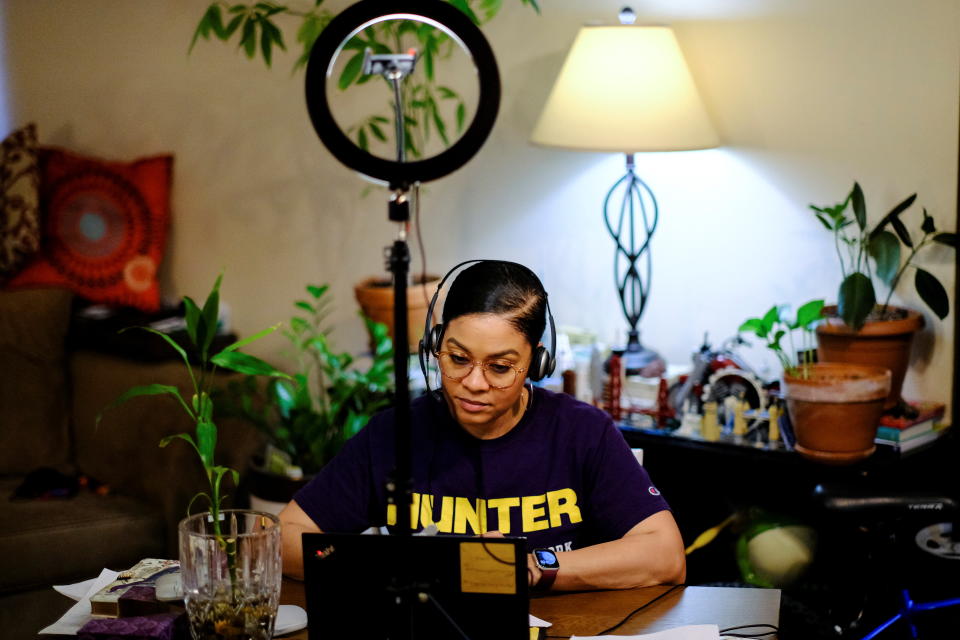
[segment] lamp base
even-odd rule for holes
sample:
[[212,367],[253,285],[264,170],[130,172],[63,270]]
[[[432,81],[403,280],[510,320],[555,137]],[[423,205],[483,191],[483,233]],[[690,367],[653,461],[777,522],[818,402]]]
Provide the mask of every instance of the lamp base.
[[636,375],[644,377],[661,377],[666,370],[666,363],[658,353],[642,345],[639,340],[638,331],[631,330],[629,334],[628,343],[622,357],[625,375]]

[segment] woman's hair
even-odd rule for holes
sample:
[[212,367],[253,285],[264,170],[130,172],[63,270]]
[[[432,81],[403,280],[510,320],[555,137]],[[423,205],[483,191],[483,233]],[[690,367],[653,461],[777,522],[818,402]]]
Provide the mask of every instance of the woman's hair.
[[445,327],[449,322],[461,316],[477,313],[491,313],[503,316],[521,333],[535,349],[546,328],[546,301],[547,295],[538,277],[528,268],[516,263],[491,260],[476,263],[465,269],[457,276],[450,287],[443,307],[442,320]]

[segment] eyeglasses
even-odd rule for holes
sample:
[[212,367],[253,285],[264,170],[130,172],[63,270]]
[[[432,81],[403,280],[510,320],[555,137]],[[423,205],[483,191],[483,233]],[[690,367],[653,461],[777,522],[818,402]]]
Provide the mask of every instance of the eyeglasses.
[[469,375],[478,364],[481,368],[483,377],[490,386],[495,389],[505,389],[514,385],[518,377],[525,372],[526,368],[520,368],[510,363],[502,361],[493,361],[487,362],[470,360],[467,356],[458,352],[442,351],[437,353],[440,370],[443,376],[456,382],[460,382]]

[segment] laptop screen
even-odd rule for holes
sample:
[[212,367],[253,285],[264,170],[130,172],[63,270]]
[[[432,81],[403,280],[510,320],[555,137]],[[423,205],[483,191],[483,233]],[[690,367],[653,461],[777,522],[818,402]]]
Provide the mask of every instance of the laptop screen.
[[527,640],[529,636],[527,563],[524,538],[484,538],[457,536],[394,536],[318,533],[303,534],[305,588],[310,640],[353,638],[375,640],[391,640],[447,638],[478,640]]

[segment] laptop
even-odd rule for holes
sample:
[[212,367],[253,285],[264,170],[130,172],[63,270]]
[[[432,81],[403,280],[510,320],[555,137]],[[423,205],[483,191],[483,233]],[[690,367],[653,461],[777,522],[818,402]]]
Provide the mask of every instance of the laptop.
[[[484,538],[461,536],[403,536],[320,533],[304,533],[303,540],[305,587],[309,639],[416,640],[450,639],[465,640],[529,640],[527,559],[525,538]],[[405,584],[416,585],[398,605],[398,576],[409,576]]]

